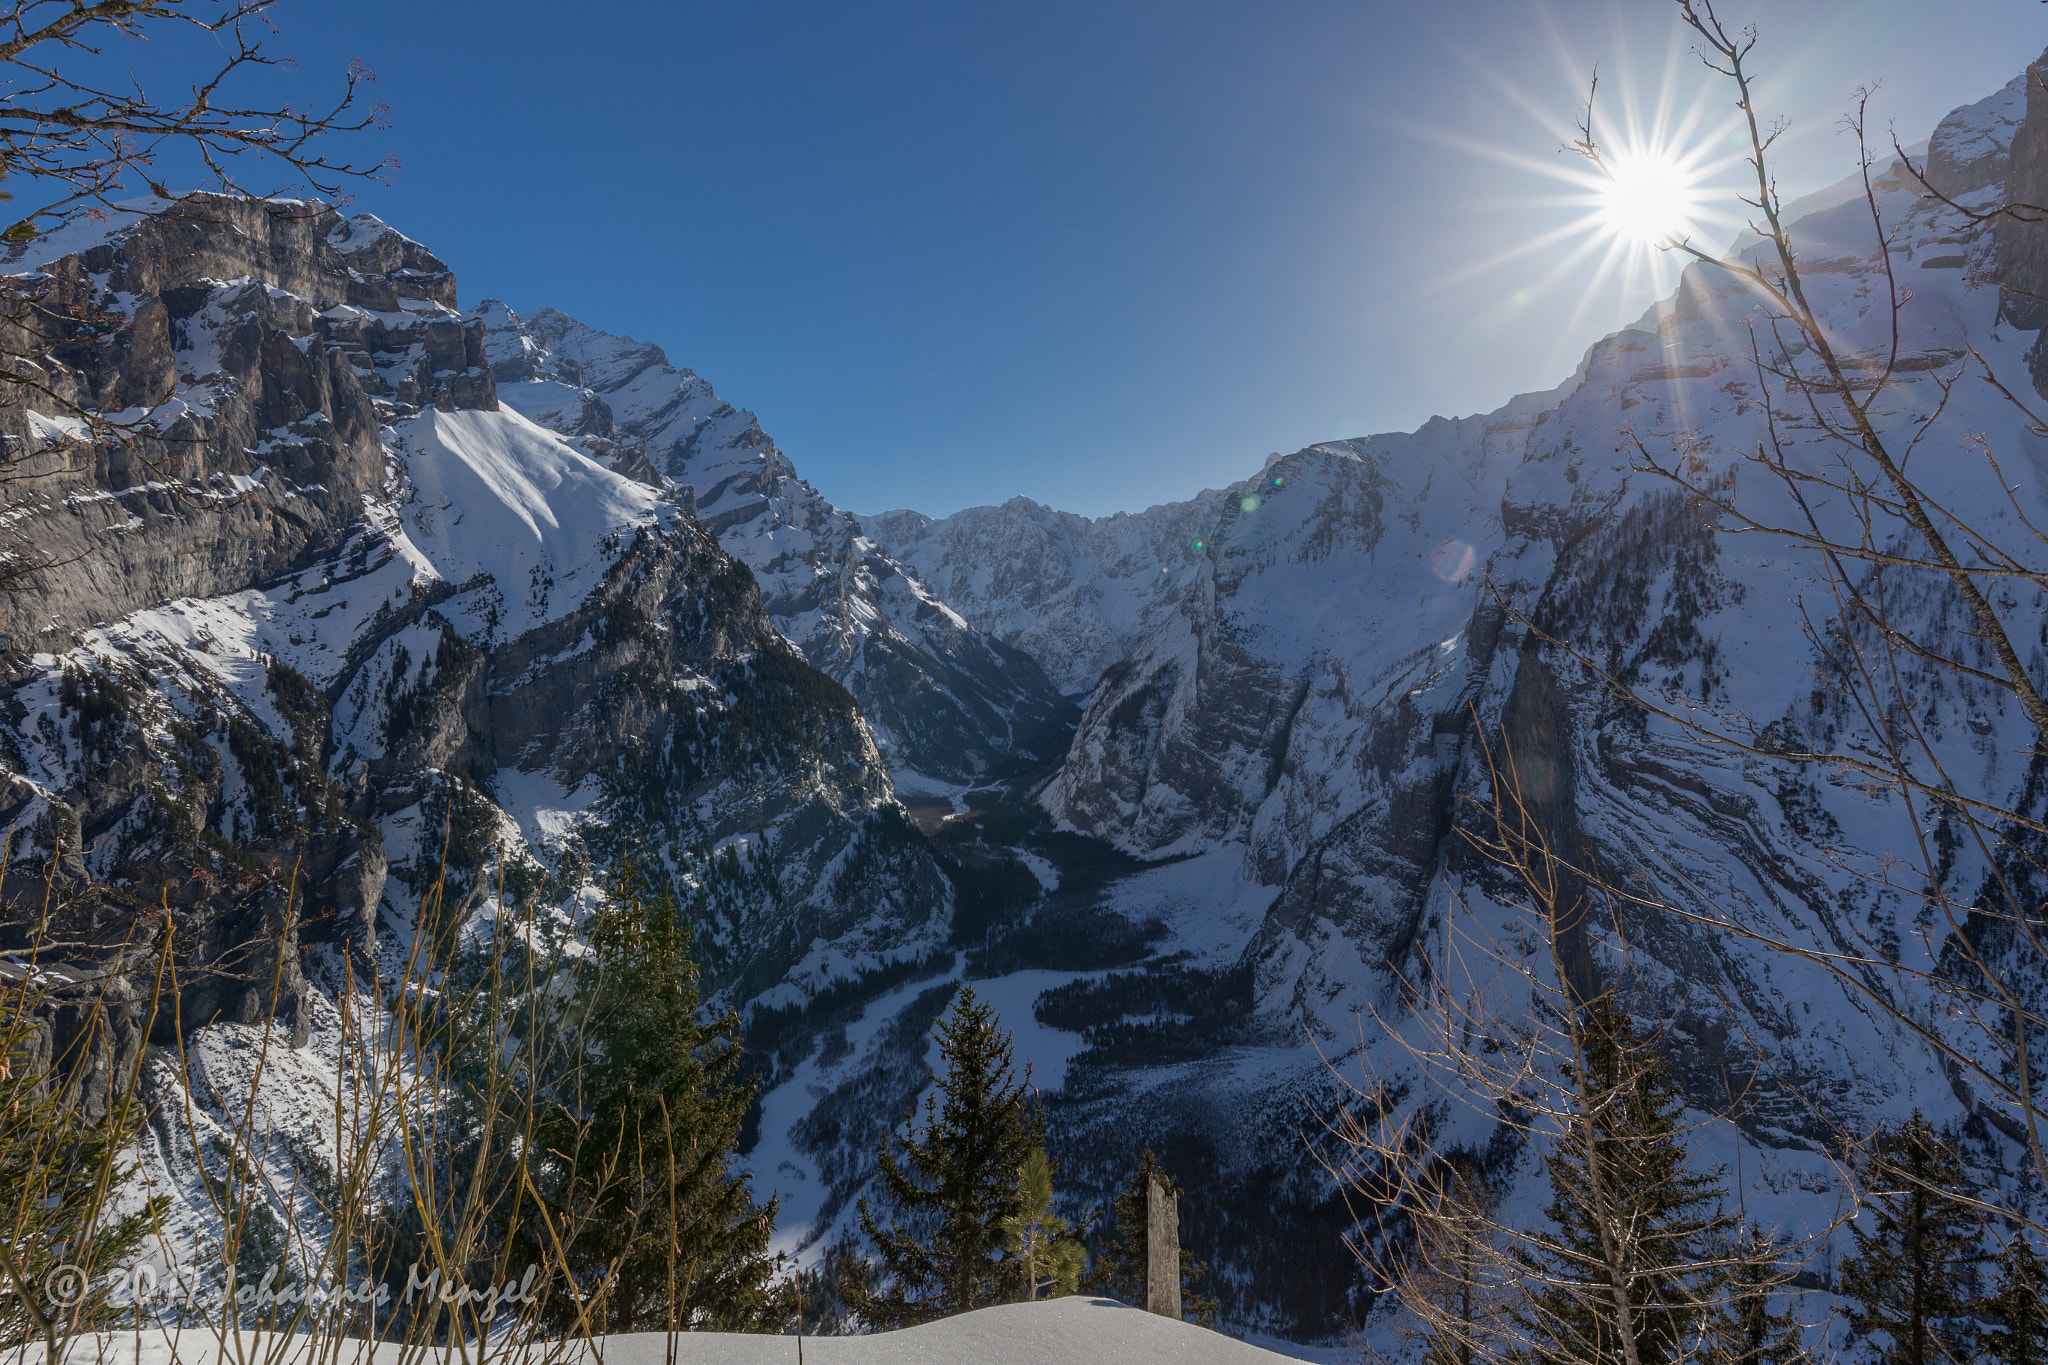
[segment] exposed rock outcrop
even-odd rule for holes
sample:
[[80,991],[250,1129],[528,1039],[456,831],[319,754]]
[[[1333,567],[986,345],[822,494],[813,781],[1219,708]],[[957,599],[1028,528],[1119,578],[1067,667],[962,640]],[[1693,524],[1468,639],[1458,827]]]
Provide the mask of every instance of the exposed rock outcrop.
[[[49,391],[0,414],[22,480],[13,554],[47,565],[0,595],[0,668],[18,669],[26,652],[61,644],[72,632],[178,596],[212,596],[271,579],[340,547],[386,478],[376,402],[495,408],[492,378],[482,359],[483,329],[453,312],[454,278],[432,253],[369,218],[345,219],[326,206],[195,195],[149,216],[108,224],[97,240],[50,260],[64,239],[14,248],[13,295],[49,323]],[[73,415],[82,408],[116,423],[92,433]]]

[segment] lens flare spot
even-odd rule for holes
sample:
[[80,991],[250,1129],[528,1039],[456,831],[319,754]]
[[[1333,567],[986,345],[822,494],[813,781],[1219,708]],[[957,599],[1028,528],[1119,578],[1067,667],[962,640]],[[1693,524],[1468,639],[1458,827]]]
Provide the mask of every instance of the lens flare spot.
[[1248,513],[1255,511],[1260,505],[1260,500],[1255,496],[1247,496],[1241,500],[1240,506],[1242,511]]
[[1204,549],[1204,542],[1201,540],[1195,540],[1192,547],[1195,551],[1200,551]]
[[1443,581],[1454,584],[1462,583],[1472,572],[1476,563],[1476,552],[1472,546],[1461,540],[1454,539],[1439,546],[1432,556],[1431,570]]
[[1277,475],[1272,481],[1272,486],[1278,488],[1282,486],[1284,482],[1283,478]]

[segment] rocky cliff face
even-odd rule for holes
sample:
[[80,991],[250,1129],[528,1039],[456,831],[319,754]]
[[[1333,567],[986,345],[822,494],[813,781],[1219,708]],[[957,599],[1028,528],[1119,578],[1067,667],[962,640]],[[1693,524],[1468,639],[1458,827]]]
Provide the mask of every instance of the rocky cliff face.
[[[33,307],[54,322],[50,416],[8,409],[10,451],[21,460],[31,515],[13,552],[64,566],[0,596],[0,644],[9,659],[65,640],[70,632],[178,596],[209,596],[281,574],[310,556],[337,550],[385,473],[375,402],[495,407],[491,377],[482,362],[482,330],[453,313],[453,277],[431,253],[370,219],[347,220],[324,208],[203,197],[91,233],[102,240],[39,242],[14,247],[10,264]],[[89,439],[65,405],[120,415],[119,439]]]
[[898,780],[919,787],[977,783],[1055,759],[1066,743],[1072,715],[1031,659],[969,624],[939,594],[865,535],[858,519],[834,506],[801,477],[748,413],[720,400],[702,377],[670,365],[660,347],[606,334],[548,308],[522,316],[491,300],[473,315],[488,325],[490,362],[508,404],[624,471],[683,492],[729,553],[753,569],[774,623],[812,662],[854,694]]
[[[495,406],[478,328],[456,318],[449,272],[426,250],[368,219],[345,220],[323,207],[201,197],[75,240],[15,247],[17,296],[53,318],[49,394],[0,413],[24,497],[10,512],[15,562],[41,566],[0,593],[1,822],[11,831],[16,892],[41,851],[63,853],[64,879],[92,886],[79,913],[167,892],[180,921],[190,1018],[253,1021],[278,1008],[296,1021],[306,986],[289,951],[278,990],[270,989],[276,946],[374,912],[385,883],[380,840],[349,817],[347,794],[322,765],[328,701],[291,668],[200,631],[177,653],[138,658],[118,638],[134,620],[161,621],[166,603],[238,592],[315,560],[344,558],[358,540],[364,504],[386,490],[379,404]],[[247,704],[234,703],[190,660],[219,644],[239,657]],[[280,891],[250,874],[278,864],[297,865],[318,890],[286,920]],[[111,431],[91,432],[76,410],[119,414]],[[130,950],[147,955],[156,932],[147,925]]]

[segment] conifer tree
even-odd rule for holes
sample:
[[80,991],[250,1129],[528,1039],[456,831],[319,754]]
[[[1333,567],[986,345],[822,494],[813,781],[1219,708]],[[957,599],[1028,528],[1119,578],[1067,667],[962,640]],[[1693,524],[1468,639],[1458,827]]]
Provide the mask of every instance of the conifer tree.
[[1018,1171],[1019,1212],[1005,1222],[1007,1259],[1015,1263],[1025,1300],[1075,1294],[1085,1258],[1084,1250],[1065,1219],[1054,1212],[1053,1165],[1043,1146],[1035,1146]]
[[1704,1319],[1720,1262],[1712,1247],[1726,1237],[1734,1222],[1721,1212],[1721,1176],[1690,1173],[1678,1125],[1684,1106],[1664,1060],[1608,997],[1587,1004],[1571,1026],[1572,1054],[1563,1069],[1578,1098],[1545,1162],[1552,1196],[1545,1213],[1555,1230],[1532,1234],[1520,1254],[1531,1288],[1516,1316],[1534,1365],[1666,1365],[1690,1357],[1708,1325]]
[[799,1270],[794,1281],[795,1307],[801,1334],[808,1336],[852,1335],[860,1332],[859,1307],[871,1298],[875,1289],[875,1269],[871,1261],[857,1250],[842,1243],[826,1246],[816,1266]]
[[[751,1330],[779,1323],[783,1295],[772,1282],[780,1260],[767,1251],[777,1204],[755,1205],[748,1177],[730,1169],[752,1090],[738,1079],[737,1016],[702,1020],[694,965],[672,901],[621,892],[614,907],[601,913],[590,935],[590,954],[576,970],[570,1017],[580,1032],[573,1071],[557,1079],[534,1141],[548,1156],[536,1185],[543,1205],[524,1214],[519,1233],[538,1263],[566,1269],[585,1298],[582,1309],[592,1330],[619,1332],[705,1328]],[[545,1302],[543,1319],[557,1330],[579,1325],[574,1295],[556,1291]]]
[[1986,1305],[2001,1330],[1987,1334],[1985,1354],[2002,1365],[2048,1365],[2048,1265],[2021,1232],[2013,1235],[2000,1258],[2000,1287]]
[[1867,1228],[1860,1220],[1852,1229],[1858,1252],[1843,1265],[1839,1293],[1852,1304],[1847,1319],[1857,1334],[1881,1333],[1887,1340],[1879,1358],[1883,1365],[1939,1365],[1967,1360],[1977,1334],[1971,1317],[1975,1272],[1982,1259],[1979,1220],[1971,1207],[1957,1196],[1965,1177],[1954,1141],[1938,1133],[1919,1111],[1898,1129],[1879,1136],[1856,1170],[1872,1215]]
[[[1171,1196],[1181,1193],[1173,1177],[1160,1166],[1149,1147],[1142,1152],[1138,1168],[1131,1182],[1115,1195],[1085,1282],[1088,1291],[1138,1306],[1147,1302],[1148,1230],[1147,1189],[1156,1174]],[[1213,1326],[1220,1306],[1217,1299],[1196,1293],[1194,1286],[1207,1280],[1208,1266],[1194,1261],[1192,1253],[1184,1244],[1180,1251],[1184,1320]]]
[[989,1006],[964,984],[949,1015],[936,1030],[944,1068],[924,1102],[921,1129],[915,1106],[907,1118],[900,1157],[886,1138],[878,1151],[881,1191],[896,1215],[886,1226],[863,1197],[858,1206],[861,1229],[880,1255],[883,1287],[863,1292],[857,1310],[868,1327],[885,1331],[1002,1302],[1016,1285],[1015,1265],[1005,1263],[1006,1225],[1021,1213],[1017,1174],[1038,1141],[1026,1111],[1027,1078],[1015,1075],[1012,1043]]
[[1778,1252],[1762,1228],[1752,1222],[1743,1233],[1723,1289],[1722,1313],[1715,1332],[1714,1358],[1723,1365],[1793,1365],[1805,1357],[1801,1325],[1792,1305],[1773,1313],[1770,1300],[1784,1286],[1788,1278],[1780,1264]]
[[[20,1346],[50,1333],[65,1335],[106,1325],[117,1319],[106,1274],[139,1250],[170,1202],[162,1195],[127,1213],[118,1212],[116,1194],[134,1174],[134,1164],[120,1159],[141,1133],[144,1109],[132,1086],[121,1087],[100,1117],[88,1117],[78,1095],[68,1092],[61,1077],[31,1067],[25,1047],[16,1046],[12,1056],[0,1052],[0,1350]],[[82,1293],[72,1302],[54,1305],[45,1289],[51,1275],[64,1276],[63,1266],[77,1267],[83,1274]],[[21,1035],[27,1010],[18,1000],[0,996],[5,1034]]]

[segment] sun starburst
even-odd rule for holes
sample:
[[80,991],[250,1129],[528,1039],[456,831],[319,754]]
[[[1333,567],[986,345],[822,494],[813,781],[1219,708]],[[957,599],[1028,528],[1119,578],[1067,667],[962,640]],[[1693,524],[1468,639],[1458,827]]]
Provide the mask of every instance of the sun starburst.
[[1699,208],[1697,190],[1689,168],[1680,157],[1652,154],[1616,158],[1608,164],[1611,176],[1598,190],[1604,229],[1623,242],[1656,245],[1689,239],[1693,234],[1693,219]]

